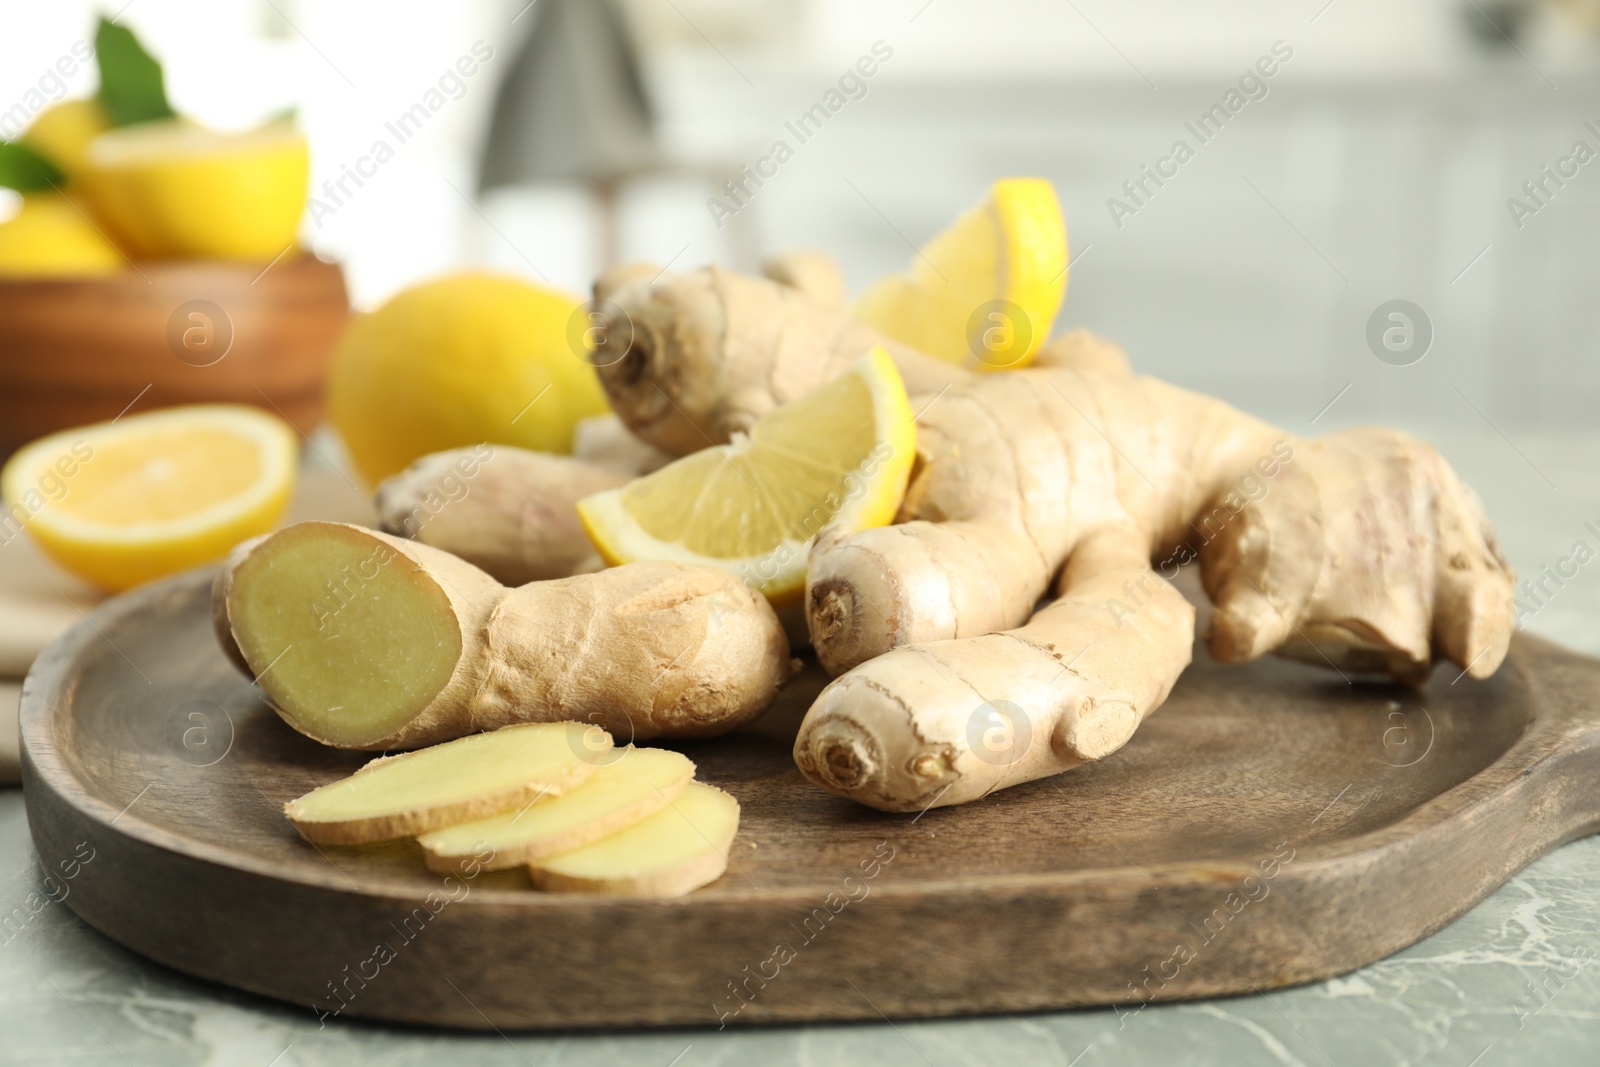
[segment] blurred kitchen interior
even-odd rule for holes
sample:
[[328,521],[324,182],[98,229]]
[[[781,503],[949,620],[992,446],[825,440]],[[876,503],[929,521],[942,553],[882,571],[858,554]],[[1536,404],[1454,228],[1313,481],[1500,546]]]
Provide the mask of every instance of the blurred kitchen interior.
[[[173,104],[219,127],[243,127],[294,106],[312,142],[315,202],[303,236],[319,253],[345,262],[357,307],[370,308],[406,284],[460,264],[484,264],[584,291],[608,245],[627,258],[749,267],[766,252],[803,243],[837,254],[855,288],[893,269],[1000,175],[1035,174],[1053,179],[1063,201],[1075,260],[1062,323],[1088,326],[1122,339],[1138,369],[1214,393],[1301,432],[1361,421],[1545,429],[1591,425],[1600,390],[1594,346],[1600,259],[1590,254],[1600,200],[1600,164],[1547,188],[1537,211],[1514,220],[1507,201],[1583,141],[1600,150],[1600,4],[1593,0],[1236,0],[1198,5],[1172,0],[630,0],[616,9],[627,38],[609,36],[600,0],[492,0],[455,4],[361,0],[133,0],[120,15],[165,62]],[[0,50],[0,102],[19,99],[107,5],[67,1],[9,5]],[[517,107],[543,115],[536,161],[500,161],[501,169],[532,176],[478,195],[480,165],[499,87],[543,19],[550,42],[527,53]],[[493,54],[386,163],[336,203],[322,188],[346,172],[480,40]],[[1421,304],[1436,331],[1428,357],[1408,368],[1381,364],[1363,340],[1369,313],[1393,297]],[[781,138],[795,153],[720,227],[706,201]],[[878,43],[879,63],[804,144],[787,128]],[[1203,144],[1188,127],[1270,56],[1274,73],[1246,83],[1243,107]],[[1195,151],[1172,176],[1131,198],[1123,189],[1184,139]],[[630,50],[637,53],[643,93],[625,84]],[[70,90],[84,92],[95,75],[86,68]],[[655,142],[635,136],[649,114]]]

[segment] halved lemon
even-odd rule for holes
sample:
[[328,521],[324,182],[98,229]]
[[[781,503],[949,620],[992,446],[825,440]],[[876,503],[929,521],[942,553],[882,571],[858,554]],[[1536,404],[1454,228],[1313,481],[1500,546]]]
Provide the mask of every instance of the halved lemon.
[[0,528],[23,526],[45,554],[71,572],[109,590],[117,591],[224,556],[238,541],[269,531],[285,511],[294,485],[297,456],[296,432],[283,420],[257,409],[239,405],[199,405],[167,409],[56,433],[19,449],[0,471],[0,492],[5,498]]
[[908,274],[891,275],[875,283],[855,302],[854,314],[888,335],[933,356],[984,370],[1025,367],[1050,333],[1067,286],[1068,242],[1060,205],[1050,181],[1036,178],[1010,178],[996,181],[985,201],[964,214],[917,252]]
[[74,177],[75,185],[122,246],[137,258],[214,258],[263,262],[272,260],[295,243],[298,225],[305,209],[309,175],[309,154],[306,138],[287,124],[274,124],[249,132],[227,133],[208,130],[179,118],[118,128],[94,138],[87,147],[86,164]]
[[838,526],[854,531],[891,523],[906,489],[915,449],[914,419],[900,375],[881,347],[860,358],[849,371],[810,396],[770,412],[732,442],[694,453],[622,488],[588,497],[578,503],[579,516],[605,562],[615,565],[649,558],[722,566],[779,605],[797,600],[803,592],[810,544],[824,528]]

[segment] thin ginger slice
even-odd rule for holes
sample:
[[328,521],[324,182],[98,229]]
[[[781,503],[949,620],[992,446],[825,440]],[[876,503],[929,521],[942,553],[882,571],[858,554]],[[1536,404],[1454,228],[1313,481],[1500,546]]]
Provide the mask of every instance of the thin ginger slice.
[[570,791],[595,771],[599,756],[611,747],[611,736],[587,724],[563,722],[513,725],[488,733],[476,734],[418,751],[375,759],[350,776],[321,787],[285,805],[285,815],[307,839],[317,843],[354,844],[420,834]]
[[699,782],[690,782],[682,794],[664,809],[629,828],[572,851],[533,862],[529,871],[537,889],[662,898],[684,895],[719,878],[728,866],[727,854],[738,828],[739,804],[730,794]]
[[481,869],[504,869],[568,852],[625,829],[655,814],[681,795],[695,773],[694,763],[680,753],[662,749],[630,748],[609,752],[611,760],[570,792],[481,819],[436,830],[419,838],[429,869],[452,871],[469,864]]

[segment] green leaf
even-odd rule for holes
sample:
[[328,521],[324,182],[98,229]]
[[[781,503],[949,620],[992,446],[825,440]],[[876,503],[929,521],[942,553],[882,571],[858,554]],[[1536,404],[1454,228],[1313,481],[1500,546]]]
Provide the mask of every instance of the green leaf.
[[163,73],[159,62],[144,49],[132,32],[102,17],[97,30],[95,46],[100,76],[99,100],[114,126],[123,126],[176,116],[165,95]]
[[14,142],[0,142],[0,186],[20,191],[31,191],[51,187],[64,181],[64,175],[50,161],[27,145]]

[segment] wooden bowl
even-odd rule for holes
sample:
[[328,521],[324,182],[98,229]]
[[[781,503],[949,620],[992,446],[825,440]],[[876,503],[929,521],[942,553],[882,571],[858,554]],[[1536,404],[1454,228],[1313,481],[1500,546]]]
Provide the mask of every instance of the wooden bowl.
[[65,428],[112,419],[126,409],[138,411],[187,403],[228,402],[251,404],[279,414],[308,435],[322,418],[325,369],[349,309],[341,268],[303,253],[269,266],[207,261],[142,262],[115,276],[77,279],[0,280],[0,459],[34,438]]

